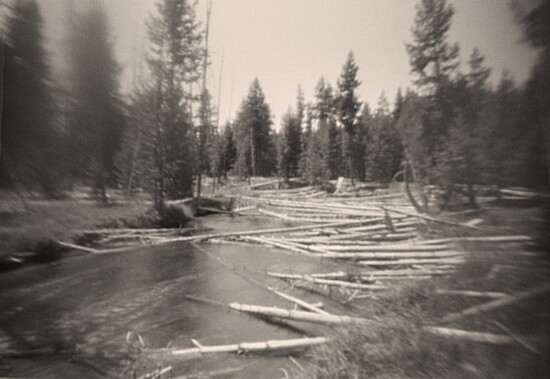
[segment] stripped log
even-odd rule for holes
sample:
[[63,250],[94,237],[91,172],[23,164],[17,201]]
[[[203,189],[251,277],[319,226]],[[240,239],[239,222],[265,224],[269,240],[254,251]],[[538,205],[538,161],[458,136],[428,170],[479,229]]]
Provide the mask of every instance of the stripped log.
[[496,344],[510,344],[515,341],[510,337],[505,335],[499,335],[490,333],[466,331],[464,330],[430,326],[431,327],[424,327],[423,330],[432,334],[440,336],[449,337],[470,341],[477,342]]
[[448,225],[457,226],[468,228],[476,229],[480,229],[479,227],[465,223],[459,223],[446,220],[440,219],[425,215],[421,214],[417,214],[401,210],[390,208],[384,206],[382,209],[392,212],[419,218],[425,220]]
[[252,241],[264,244],[270,245],[284,249],[285,249],[310,256],[320,256],[317,254],[313,254],[305,249],[301,249],[297,247],[291,245],[265,238],[258,237],[254,237],[244,236],[246,237],[241,237],[243,240]]
[[455,269],[449,269],[441,270],[443,269],[436,270],[414,269],[406,269],[404,270],[379,270],[373,271],[363,272],[359,275],[367,277],[374,278],[381,276],[414,276],[421,275],[419,276],[428,275],[432,276],[437,275],[443,275],[455,273]]
[[267,287],[270,291],[285,299],[290,301],[304,308],[314,312],[322,314],[329,315],[329,313],[323,310],[318,308],[312,304],[311,304],[299,299],[276,290],[275,289],[271,287]]
[[172,377],[169,379],[199,379],[210,378],[223,377],[225,378],[235,374],[243,370],[245,366],[236,366],[238,367],[233,367],[222,369],[217,370],[203,371],[192,374],[188,374],[181,376]]
[[458,313],[451,314],[443,318],[440,322],[446,323],[459,320],[465,317],[493,310],[510,305],[536,297],[549,293],[550,293],[550,284],[538,287],[531,290],[525,291],[499,299],[491,301],[481,305],[468,308]]
[[310,346],[324,344],[330,341],[325,337],[317,337],[313,338],[307,338],[280,340],[271,340],[263,342],[245,342],[237,344],[210,346],[206,346],[202,345],[195,340],[191,340],[196,347],[195,348],[181,349],[153,349],[145,351],[146,354],[157,354],[161,353],[169,354],[173,356],[178,356],[199,355],[211,353],[231,353],[229,352],[240,353],[266,351],[294,349],[299,349]]
[[313,245],[309,247],[317,247],[324,248],[333,252],[337,252],[341,251],[348,252],[419,252],[436,252],[449,249],[448,245],[442,245],[404,244],[392,244],[380,245],[376,244],[374,245],[361,246],[343,245],[337,245],[321,246]]
[[287,274],[267,272],[267,276],[276,277],[281,279],[298,280],[306,281],[312,283],[325,285],[339,287],[367,290],[378,290],[387,289],[387,287],[385,286],[369,284],[357,283],[345,281],[318,278],[306,275]]
[[361,318],[328,314],[328,315],[311,312],[284,309],[275,307],[270,307],[250,305],[235,303],[231,303],[230,308],[239,311],[258,315],[306,322],[324,324],[350,324],[367,323],[368,320]]
[[464,258],[459,257],[459,258],[422,259],[405,259],[386,261],[380,261],[382,260],[374,261],[359,261],[358,264],[366,266],[380,266],[403,265],[428,264],[436,265],[459,264],[464,263]]
[[507,297],[508,295],[504,293],[498,292],[486,292],[488,291],[483,292],[475,291],[453,290],[443,290],[435,290],[434,294],[441,295],[453,295],[471,297],[493,298],[496,299]]
[[382,252],[348,253],[327,253],[321,256],[325,258],[344,259],[378,259],[383,260],[409,258],[418,260],[430,258],[442,258],[457,257],[465,255],[461,252],[453,251],[435,251],[431,252],[403,253]]
[[125,252],[142,246],[141,244],[137,245],[124,246],[120,248],[102,249],[98,249],[90,248],[83,246],[69,243],[61,241],[54,241],[59,245],[70,249],[82,251],[95,254],[107,254],[112,253]]
[[369,222],[369,220],[350,220],[324,224],[314,225],[299,226],[287,228],[269,229],[264,229],[249,231],[228,232],[203,235],[198,235],[186,237],[168,238],[161,241],[155,242],[155,244],[163,244],[177,242],[181,242],[202,241],[214,238],[237,237],[254,235],[288,233],[288,232],[308,230],[321,228],[342,227],[354,225],[362,225]]

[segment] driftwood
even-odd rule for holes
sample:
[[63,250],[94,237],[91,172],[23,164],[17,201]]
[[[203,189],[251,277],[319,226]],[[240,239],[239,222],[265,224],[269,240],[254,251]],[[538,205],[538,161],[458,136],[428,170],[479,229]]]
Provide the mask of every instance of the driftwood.
[[177,242],[181,242],[202,241],[214,238],[237,237],[244,236],[268,234],[275,234],[315,229],[320,228],[341,227],[355,225],[361,225],[370,221],[366,220],[349,220],[347,221],[343,221],[324,224],[300,226],[287,228],[269,229],[264,229],[249,231],[218,233],[203,235],[198,235],[186,237],[168,238],[157,242],[154,244],[163,244]]
[[525,291],[499,299],[466,309],[458,313],[451,314],[443,318],[440,322],[445,323],[459,320],[467,316],[478,314],[484,312],[490,311],[526,300],[549,293],[550,293],[550,285],[546,285],[527,291]]
[[508,336],[481,332],[476,332],[440,327],[424,327],[423,330],[432,334],[440,336],[449,337],[470,341],[477,342],[496,344],[510,344],[514,342],[512,338]]
[[322,314],[329,315],[329,313],[323,310],[318,308],[312,304],[306,302],[292,296],[288,295],[276,290],[275,289],[271,287],[267,287],[270,291],[285,299],[286,299],[304,308],[314,312]]
[[207,371],[205,372],[200,372],[192,374],[182,375],[184,376],[177,376],[169,379],[199,379],[219,377],[227,377],[230,375],[235,374],[243,370],[245,366],[239,366],[237,367],[232,367],[223,369]]
[[289,244],[275,241],[271,239],[264,238],[258,237],[248,237],[246,236],[241,238],[244,240],[258,242],[258,243],[270,245],[284,249],[311,256],[320,256],[317,254],[313,254],[306,250],[293,246]]
[[441,295],[454,295],[470,297],[477,297],[492,298],[497,299],[507,297],[508,295],[504,293],[498,292],[483,292],[473,291],[453,290],[435,290],[434,294]]
[[446,270],[439,269],[435,270],[417,269],[407,269],[403,270],[381,270],[362,272],[359,276],[365,277],[376,278],[379,276],[394,276],[398,277],[417,276],[421,276],[428,275],[432,276],[437,275],[445,275],[453,273],[455,269],[444,269]]
[[314,245],[309,247],[315,247],[324,248],[330,251],[335,252],[343,251],[344,252],[415,252],[436,252],[449,249],[449,247],[445,245],[428,245],[407,243],[409,244],[391,244],[382,245],[384,244],[366,245],[368,246],[336,245],[320,246]]
[[461,256],[456,258],[451,258],[429,259],[406,259],[383,261],[361,261],[357,262],[361,265],[370,266],[379,266],[402,265],[408,265],[427,264],[438,265],[445,264],[443,265],[452,264],[459,264],[464,262],[464,260]]
[[282,279],[296,280],[300,280],[309,282],[317,284],[339,287],[356,289],[367,290],[380,290],[387,289],[386,286],[367,284],[357,283],[346,281],[334,280],[318,278],[306,275],[286,274],[268,272],[267,275],[272,277],[276,277]]
[[406,258],[414,259],[437,258],[443,258],[463,256],[463,252],[449,251],[430,251],[426,252],[409,253],[407,252],[402,253],[384,252],[369,252],[347,253],[326,253],[321,257],[340,259],[379,259],[383,260],[392,259],[401,259]]
[[263,316],[280,318],[313,323],[326,324],[350,324],[367,323],[368,320],[361,318],[328,314],[328,315],[311,312],[300,311],[296,310],[290,310],[274,307],[270,307],[250,305],[235,303],[231,303],[230,308],[243,312]]
[[198,206],[197,209],[198,209],[214,213],[228,214],[231,215],[241,215],[241,214],[235,211],[230,211],[222,210],[214,208]]
[[56,241],[57,244],[64,247],[75,250],[83,251],[88,253],[99,254],[103,254],[123,252],[128,251],[144,245],[138,244],[140,245],[135,245],[125,246],[120,248],[102,249],[98,249],[90,248],[83,246],[69,243],[61,241]]
[[210,346],[201,345],[197,340],[191,340],[196,347],[195,348],[181,349],[152,349],[144,352],[148,354],[169,354],[172,356],[180,356],[199,355],[211,353],[231,353],[229,352],[240,353],[267,351],[282,350],[302,348],[310,346],[324,344],[330,341],[324,337],[317,337],[313,338],[307,338],[280,340],[270,340],[263,342],[245,342],[237,344]]
[[441,219],[436,218],[422,214],[416,214],[401,210],[390,208],[384,206],[382,209],[386,210],[391,212],[398,213],[412,217],[414,217],[433,222],[449,225],[462,227],[476,229],[480,229],[479,227],[465,223],[459,223]]

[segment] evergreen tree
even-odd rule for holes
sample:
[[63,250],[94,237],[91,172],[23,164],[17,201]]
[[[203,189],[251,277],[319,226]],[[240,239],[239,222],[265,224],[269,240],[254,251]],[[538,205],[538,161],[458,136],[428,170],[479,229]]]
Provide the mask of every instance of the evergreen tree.
[[[414,133],[407,132],[408,136],[414,135],[418,136],[414,143],[422,146],[409,148],[410,160],[415,162],[418,179],[424,184],[439,181],[444,168],[439,166],[446,164],[441,159],[448,155],[445,150],[448,146],[449,126],[454,124],[457,113],[455,101],[456,91],[455,82],[458,63],[458,48],[456,44],[451,45],[447,40],[454,9],[443,0],[422,0],[416,8],[415,22],[412,30],[413,42],[406,45],[410,60],[412,73],[416,75],[415,83],[420,93],[424,96],[422,113],[418,119],[419,123],[406,123],[410,126],[414,125],[420,129]],[[408,141],[406,145],[412,145],[412,141]]]
[[363,177],[364,167],[362,167],[364,148],[358,135],[360,133],[357,121],[357,116],[361,105],[357,98],[356,91],[360,84],[357,78],[358,67],[355,63],[353,52],[349,52],[341,74],[338,80],[338,95],[337,99],[338,109],[338,115],[344,131],[342,149],[344,161],[344,172],[346,176],[351,177],[352,182],[358,175]]
[[119,98],[118,83],[119,67],[115,60],[106,13],[97,2],[92,2],[87,9],[76,15],[70,34],[69,55],[72,77],[71,83],[73,100],[70,135],[73,150],[71,154],[74,160],[74,175],[90,181],[95,194],[106,202],[106,186],[115,179],[115,167],[114,160],[122,139],[124,122],[121,102]]
[[270,175],[275,167],[276,155],[271,138],[271,116],[269,107],[267,103],[259,82],[256,77],[249,88],[249,93],[242,103],[236,119],[236,145],[237,153],[236,168],[237,174],[241,177],[247,177],[259,175],[266,176]]
[[287,182],[290,177],[298,176],[299,161],[301,153],[301,131],[300,120],[298,114],[294,114],[290,108],[283,117],[282,124],[282,132],[280,137],[279,160],[279,171]]
[[340,172],[340,144],[338,140],[338,136],[339,132],[335,120],[336,115],[335,100],[332,87],[322,76],[315,89],[315,102],[313,106],[313,116],[317,121],[317,131],[319,144],[318,159],[322,162],[323,180],[326,181],[336,178]]
[[233,168],[235,164],[237,155],[235,142],[234,137],[234,127],[229,122],[225,126],[222,138],[222,161],[221,159],[222,172],[225,179],[227,179],[227,175]]
[[[525,182],[540,186],[544,185],[547,189],[550,185],[550,111],[548,106],[550,99],[550,0],[540,0],[527,10],[523,8],[526,4],[515,0],[514,4],[517,18],[524,31],[525,39],[528,44],[539,52],[536,62],[526,86],[524,94],[523,119],[522,126],[524,130],[523,149],[525,160],[523,169]],[[543,179],[537,182],[536,178]]]
[[203,54],[200,45],[202,35],[196,20],[194,5],[186,0],[160,0],[157,4],[157,15],[151,17],[149,24],[149,33],[152,46],[149,66],[152,78],[148,90],[153,92],[155,97],[154,105],[150,153],[147,158],[153,163],[149,177],[152,183],[155,205],[160,214],[164,215],[164,201],[166,197],[174,199],[193,195],[192,184],[196,161],[195,148],[196,144],[190,111],[192,99],[191,93],[185,88],[198,80],[200,72],[200,65]]
[[413,43],[406,45],[413,74],[417,76],[415,83],[424,95],[433,96],[444,86],[458,65],[458,46],[448,44],[447,39],[454,10],[452,6],[446,4],[446,0],[422,0],[416,7],[416,15],[414,25],[412,29],[413,37]]
[[3,59],[3,96],[1,154],[1,178],[3,183],[12,186],[24,185],[30,187],[37,187],[50,196],[55,191],[59,172],[57,167],[59,163],[55,151],[59,136],[54,124],[53,116],[54,107],[49,80],[49,71],[42,33],[42,18],[36,0],[24,0],[13,3],[6,21],[5,47]]
[[413,43],[406,45],[410,60],[412,72],[418,78],[414,81],[421,95],[427,96],[429,110],[423,121],[423,129],[424,143],[427,147],[428,157],[417,157],[419,163],[433,168],[426,171],[431,172],[438,164],[436,157],[444,147],[447,134],[447,126],[451,124],[455,113],[452,96],[453,88],[453,81],[458,63],[458,44],[449,44],[447,40],[454,10],[451,5],[447,5],[446,0],[422,0],[416,8],[415,22],[412,29]]
[[[393,117],[389,110],[389,104],[383,92],[379,99],[378,108],[368,124],[370,127],[368,131],[369,139],[368,138],[367,151],[368,172],[370,180],[379,181],[385,183],[390,182],[396,173],[400,170],[402,159],[402,148],[400,139],[397,131],[395,127],[395,122]],[[368,113],[364,111],[362,118],[367,119]]]

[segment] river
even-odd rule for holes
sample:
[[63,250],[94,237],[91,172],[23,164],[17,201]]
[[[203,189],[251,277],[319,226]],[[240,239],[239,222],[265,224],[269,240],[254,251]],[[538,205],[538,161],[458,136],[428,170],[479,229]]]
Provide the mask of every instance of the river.
[[[225,307],[189,300],[186,295],[198,296],[227,304],[234,301],[249,304],[293,308],[290,303],[243,277],[243,273],[266,284],[286,288],[283,284],[266,276],[265,271],[324,272],[331,270],[326,263],[308,257],[273,249],[254,246],[203,244],[198,248],[191,244],[183,243],[152,247],[141,247],[129,252],[114,254],[72,256],[51,265],[36,265],[0,274],[0,349],[5,357],[0,360],[0,376],[54,378],[71,378],[138,377],[160,366],[172,366],[172,376],[195,374],[234,368],[234,372],[223,377],[248,378],[281,378],[293,364],[286,356],[214,354],[191,360],[157,361],[146,359],[125,342],[127,331],[139,332],[148,348],[176,347],[183,348],[193,347],[192,338],[205,345],[228,344],[300,337],[307,335],[323,335],[323,327],[307,324],[277,325],[232,311]],[[223,215],[205,218],[198,222],[198,226],[211,228],[216,232],[292,226],[280,221],[258,217],[232,217]],[[301,291],[300,297],[309,301],[326,301],[328,299]],[[235,266],[233,271],[220,263],[214,256]],[[325,304],[330,308],[337,309],[337,304]],[[138,340],[134,333],[131,342]]]

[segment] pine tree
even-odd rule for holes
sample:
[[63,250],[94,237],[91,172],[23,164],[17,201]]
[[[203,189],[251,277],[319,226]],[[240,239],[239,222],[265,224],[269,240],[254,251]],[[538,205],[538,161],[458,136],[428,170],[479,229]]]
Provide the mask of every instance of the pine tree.
[[[368,133],[369,137],[367,147],[367,157],[369,178],[375,181],[386,183],[391,181],[396,173],[400,170],[402,158],[402,148],[400,139],[397,131],[395,127],[395,122],[393,116],[389,110],[389,104],[383,92],[379,99],[378,107],[373,117],[369,117],[370,119],[368,123],[369,127]],[[363,119],[367,119],[368,115],[363,112]]]
[[299,162],[301,151],[301,128],[298,114],[295,114],[290,108],[283,117],[282,124],[282,130],[280,138],[279,151],[279,172],[287,182],[290,177],[298,176]]
[[97,2],[92,2],[87,9],[76,15],[76,19],[70,31],[69,58],[72,76],[71,84],[73,101],[70,134],[74,164],[74,175],[90,182],[95,195],[106,201],[106,186],[115,180],[115,156],[122,141],[124,121],[118,86],[118,77],[120,70],[114,56],[114,48],[111,41],[106,13]]
[[42,19],[37,1],[32,0],[14,2],[6,21],[5,47],[3,59],[4,68],[2,75],[4,79],[3,88],[2,132],[1,145],[1,179],[4,184],[15,186],[24,185],[30,187],[37,187],[49,196],[57,190],[59,160],[55,153],[56,145],[59,141],[59,135],[54,126],[54,104],[51,95],[51,85],[48,80],[50,74],[44,45],[42,30]]
[[357,78],[358,67],[356,66],[353,53],[350,50],[338,81],[338,94],[337,98],[338,110],[338,115],[344,131],[342,149],[344,161],[344,171],[346,176],[350,177],[353,181],[358,175],[361,170],[362,163],[364,159],[363,153],[364,149],[359,138],[357,138],[359,133],[357,119],[361,104],[357,98],[356,91],[360,84]]
[[152,78],[148,90],[153,92],[155,97],[153,116],[151,147],[148,159],[153,163],[150,175],[156,208],[160,214],[164,215],[164,201],[166,197],[174,199],[191,196],[193,192],[192,186],[196,160],[195,148],[196,144],[190,111],[193,99],[190,91],[185,88],[198,81],[200,74],[200,64],[203,56],[200,44],[202,36],[196,19],[194,5],[185,0],[162,0],[157,3],[157,16],[152,16],[148,24],[150,39],[152,46],[149,66]]
[[233,168],[235,164],[237,154],[236,150],[236,146],[234,138],[234,127],[229,122],[225,126],[222,138],[223,138],[221,149],[222,149],[222,164],[221,162],[223,176],[226,180],[228,174]]
[[416,7],[415,23],[412,29],[413,37],[413,43],[406,45],[410,60],[412,71],[417,77],[415,84],[422,90],[422,94],[433,95],[444,85],[458,65],[458,46],[448,44],[447,39],[454,10],[452,6],[446,4],[446,0],[423,0]]
[[339,131],[337,127],[335,119],[336,115],[335,100],[332,87],[322,76],[315,89],[315,102],[313,106],[313,116],[317,121],[317,130],[319,145],[318,154],[318,158],[322,164],[323,180],[325,182],[338,176],[340,172],[340,144],[338,140]]
[[[525,135],[529,137],[523,141],[526,161],[524,163],[525,182],[531,182],[535,185],[549,187],[550,183],[550,111],[548,106],[550,99],[550,0],[540,0],[527,10],[521,8],[526,5],[518,1],[514,2],[516,17],[523,29],[526,41],[530,46],[538,51],[537,60],[525,88],[524,97],[524,115],[522,125],[525,129]],[[544,179],[537,182],[536,178]]]
[[276,155],[272,141],[271,130],[271,115],[269,107],[267,103],[259,82],[256,77],[249,88],[249,93],[242,103],[236,119],[236,143],[237,153],[236,168],[237,174],[241,177],[247,177],[259,175],[266,176],[270,175],[275,167]]

